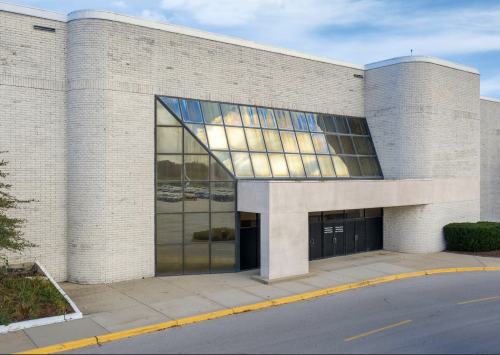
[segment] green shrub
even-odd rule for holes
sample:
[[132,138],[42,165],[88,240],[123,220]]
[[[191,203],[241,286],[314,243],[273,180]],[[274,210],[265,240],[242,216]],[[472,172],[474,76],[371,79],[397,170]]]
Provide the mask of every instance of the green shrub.
[[500,223],[492,222],[479,222],[477,223],[455,223],[449,224],[444,227],[444,235],[447,245],[447,249],[451,251],[461,251],[480,252],[500,250]]
[[[212,241],[235,241],[235,228],[212,228]],[[209,240],[209,230],[204,230],[206,231],[201,231],[193,233],[193,241],[197,241],[200,242]]]

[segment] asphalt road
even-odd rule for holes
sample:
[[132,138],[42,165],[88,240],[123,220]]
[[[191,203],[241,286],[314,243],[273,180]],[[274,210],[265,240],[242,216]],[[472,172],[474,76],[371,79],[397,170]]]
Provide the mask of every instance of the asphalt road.
[[[271,308],[179,327],[79,350],[77,353],[99,354],[104,353],[500,353],[500,298],[460,304],[469,301],[500,296],[500,271],[444,274],[401,280]],[[347,341],[348,339],[390,326],[398,325]]]

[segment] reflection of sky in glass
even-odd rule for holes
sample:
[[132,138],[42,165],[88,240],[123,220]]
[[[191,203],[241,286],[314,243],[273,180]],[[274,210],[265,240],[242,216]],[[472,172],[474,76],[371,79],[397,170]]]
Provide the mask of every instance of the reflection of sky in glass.
[[240,106],[241,113],[243,118],[243,122],[245,126],[255,127],[259,127],[260,126],[257,112],[257,109],[253,107]]
[[276,119],[278,123],[278,125],[280,129],[291,130],[293,129],[293,127],[289,111],[279,110],[275,110],[276,114]]
[[191,124],[186,124],[186,125],[197,137],[199,139],[207,146],[208,146],[207,139],[204,126],[203,125]]
[[307,175],[307,176],[314,177],[321,177],[320,172],[318,164],[316,158],[316,156],[312,155],[303,155],[302,158]]
[[176,118],[174,118],[174,117],[157,99],[156,104],[156,113],[157,125],[165,125],[180,126],[180,124]]
[[201,104],[205,120],[206,123],[213,124],[222,124],[222,116],[220,110],[219,104],[218,103],[208,102],[201,102]]
[[305,116],[304,113],[296,112],[291,112],[292,121],[295,128],[295,130],[303,131],[307,131],[308,129],[307,121]]
[[335,173],[330,156],[318,156],[318,161],[323,178],[324,177],[335,177]]
[[233,170],[229,153],[227,152],[213,152],[216,157],[222,162],[229,171],[233,172]]
[[180,118],[181,117],[179,105],[178,100],[176,99],[164,97],[162,97],[161,100],[166,103],[169,108]]
[[327,143],[324,135],[322,134],[312,134],[311,133],[314,144],[315,150],[316,148],[316,153],[321,154],[328,154],[329,152]]
[[179,127],[180,128],[168,127],[157,127],[157,153],[182,153],[182,135],[183,129]]
[[251,156],[252,163],[254,170],[255,176],[258,177],[271,177],[271,173],[268,160],[267,155],[262,153],[252,153]]
[[225,104],[221,104],[221,108],[224,119],[225,124],[230,125],[236,125],[241,126],[242,124],[241,118],[239,113],[238,106],[234,105]]
[[290,173],[291,176],[296,177],[305,177],[305,174],[301,159],[299,155],[286,155],[286,157]]
[[348,177],[349,175],[349,173],[346,165],[342,159],[340,157],[336,156],[332,156],[332,158],[336,172],[338,177]]
[[293,153],[297,153],[299,152],[296,139],[295,137],[295,133],[291,132],[279,132],[281,133],[281,137],[283,144],[285,152]]
[[272,170],[274,177],[288,177],[288,170],[284,155],[280,154],[269,154],[269,159],[271,164]]
[[323,130],[323,125],[322,120],[320,115],[308,113],[306,115],[310,130],[316,132],[322,132]]
[[309,133],[297,133],[297,138],[301,153],[314,153],[314,150],[310,135]]
[[244,133],[243,128],[235,127],[226,127],[227,135],[230,147],[233,150],[247,150],[247,146]]
[[249,153],[231,153],[233,160],[235,172],[238,177],[254,177],[252,167],[250,161]]
[[228,148],[224,127],[220,126],[208,126],[207,124],[206,129],[207,127],[207,133],[210,146],[211,149],[219,149],[224,150],[228,149]]
[[252,151],[265,151],[265,147],[263,139],[262,132],[260,129],[245,129],[245,131],[248,143],[249,149]]
[[186,100],[180,100],[181,104],[181,108],[184,121],[188,122],[201,123],[203,122],[201,113],[201,109],[198,101]]
[[282,149],[279,135],[277,131],[264,130],[263,133],[264,133],[264,137],[268,151],[278,152],[279,150],[281,153]]
[[259,113],[261,121],[262,127],[265,128],[276,128],[276,124],[273,112],[269,109],[263,108],[259,108]]

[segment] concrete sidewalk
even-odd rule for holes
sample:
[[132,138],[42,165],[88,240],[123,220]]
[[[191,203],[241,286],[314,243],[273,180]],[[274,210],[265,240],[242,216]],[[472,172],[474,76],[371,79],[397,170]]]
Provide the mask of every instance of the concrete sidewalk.
[[78,285],[67,283],[60,284],[84,314],[84,319],[8,333],[0,336],[0,348],[3,353],[16,352],[129,329],[177,319],[280,298],[340,285],[396,274],[442,268],[473,267],[500,267],[500,259],[447,253],[419,254],[404,254],[384,251],[366,253],[320,260],[310,262],[310,272],[319,275],[315,277],[271,285],[265,285],[251,279],[252,275],[259,275],[259,270],[228,274],[216,274],[154,278],[104,285]]

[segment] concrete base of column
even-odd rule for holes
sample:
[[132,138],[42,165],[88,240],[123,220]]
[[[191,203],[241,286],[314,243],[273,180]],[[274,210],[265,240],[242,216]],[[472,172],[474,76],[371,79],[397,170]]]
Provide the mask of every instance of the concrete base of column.
[[317,274],[313,273],[308,273],[306,274],[298,275],[280,278],[274,279],[269,279],[259,276],[256,275],[251,278],[254,280],[260,282],[264,284],[271,285],[284,282],[292,281],[296,281],[296,280],[308,278],[317,276]]

